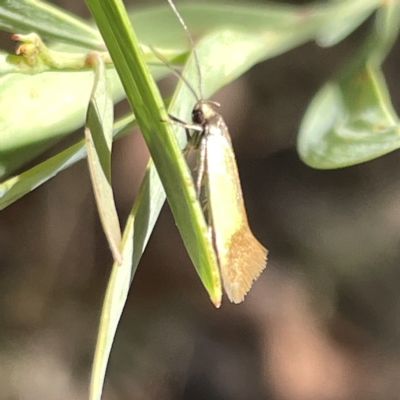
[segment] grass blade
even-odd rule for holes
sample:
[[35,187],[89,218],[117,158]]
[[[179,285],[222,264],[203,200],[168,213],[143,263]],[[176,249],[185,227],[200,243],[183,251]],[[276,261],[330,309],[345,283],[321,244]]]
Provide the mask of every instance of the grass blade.
[[89,168],[93,188],[100,218],[106,236],[114,259],[118,264],[122,263],[120,248],[121,234],[118,217],[115,205],[111,183],[111,152],[113,137],[113,103],[111,94],[108,85],[104,62],[95,52],[91,56],[91,61],[95,71],[95,79],[87,114],[87,120],[85,129],[85,133]]

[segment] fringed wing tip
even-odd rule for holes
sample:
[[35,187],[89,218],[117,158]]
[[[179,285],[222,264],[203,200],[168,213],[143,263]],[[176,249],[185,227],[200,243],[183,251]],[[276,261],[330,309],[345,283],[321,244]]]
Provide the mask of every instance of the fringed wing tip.
[[229,279],[226,274],[222,273],[225,290],[230,301],[236,304],[241,303],[251,288],[253,283],[260,275],[266,266],[267,260],[268,250],[266,249],[252,236],[252,237],[244,251],[244,252],[233,267],[236,269],[235,274],[229,274],[227,275],[234,279]]

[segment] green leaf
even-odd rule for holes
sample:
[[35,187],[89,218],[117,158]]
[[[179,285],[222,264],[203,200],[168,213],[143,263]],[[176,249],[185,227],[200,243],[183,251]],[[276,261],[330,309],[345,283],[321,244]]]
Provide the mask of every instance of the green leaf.
[[92,63],[95,70],[95,79],[87,114],[87,120],[85,129],[85,133],[89,168],[93,188],[99,214],[105,234],[107,238],[114,259],[118,264],[122,263],[120,248],[121,242],[121,234],[118,217],[115,205],[111,183],[111,152],[113,136],[113,104],[107,82],[107,78],[104,63],[98,54],[94,53],[91,57]]
[[344,167],[373,159],[396,149],[400,147],[400,131],[397,117],[392,108],[383,76],[380,69],[369,64],[357,70],[351,75],[344,79],[326,84],[319,92],[312,101],[301,125],[298,140],[298,149],[301,159],[310,166],[323,169]]
[[134,205],[128,217],[125,227],[122,240],[122,265],[114,263],[111,273],[103,305],[92,371],[90,390],[90,400],[100,400],[108,361],[114,338],[130,287],[140,259],[159,215],[161,207],[165,200],[165,194],[154,165],[150,162]]
[[0,29],[15,33],[28,33],[35,32],[44,38],[59,41],[89,48],[102,48],[102,40],[97,30],[93,28],[85,21],[56,7],[37,0],[19,0],[17,1],[6,1],[0,2]]
[[299,155],[304,162],[312,167],[325,169],[349,166],[373,159],[392,151],[400,147],[400,130],[399,119],[391,104],[390,95],[380,66],[398,34],[400,13],[400,3],[390,2],[379,10],[375,26],[361,50],[339,76],[336,80],[328,83],[319,91],[310,104],[301,125],[297,143]]
[[[233,4],[214,2],[183,3],[179,5],[179,10],[193,37],[201,37],[215,30],[226,29],[256,35],[275,50],[270,50],[269,54],[279,54],[304,42],[311,39],[318,39],[328,44],[329,35],[336,35],[336,42],[342,39],[354,29],[381,4],[381,0],[332,0],[325,2],[316,2],[310,5],[298,6],[283,4],[266,3],[261,5],[249,3],[245,4],[237,3]],[[143,43],[164,48],[178,47],[184,49],[187,45],[186,38],[178,21],[167,5],[137,10],[131,13],[131,19],[140,39]],[[154,21],[164,21],[156,25]],[[167,26],[168,35],[164,34]]]
[[316,36],[316,40],[319,45],[328,47],[337,44],[352,32],[371,15],[374,10],[382,4],[381,0],[335,0],[317,7],[317,12],[324,19],[326,8],[329,8],[329,16],[322,25]]
[[371,42],[369,47],[371,55],[375,60],[376,63],[382,63],[398,37],[400,26],[400,3],[396,1],[383,2],[383,3],[376,15],[375,28],[372,34]]
[[[94,81],[94,73],[90,70],[84,71],[50,71],[35,75],[15,74],[9,74],[0,78],[0,132],[0,177],[9,173],[24,162],[28,161],[48,147],[59,138],[83,125],[86,118],[86,111]],[[124,93],[115,70],[110,68],[107,72],[111,84],[113,100],[118,101],[123,97]]]
[[[77,143],[69,147],[58,154],[50,158],[38,165],[18,175],[11,178],[0,184],[0,210],[5,208],[26,194],[43,184],[63,170],[71,166],[86,156],[85,140],[82,140]],[[114,137],[119,137],[131,131],[136,124],[134,117],[131,114],[114,123]]]

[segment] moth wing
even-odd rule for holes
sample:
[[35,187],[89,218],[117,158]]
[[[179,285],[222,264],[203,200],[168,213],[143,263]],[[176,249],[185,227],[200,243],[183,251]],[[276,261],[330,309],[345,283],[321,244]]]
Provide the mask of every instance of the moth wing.
[[222,135],[207,135],[206,154],[206,174],[208,182],[208,203],[212,226],[214,244],[217,252],[223,284],[229,299],[236,304],[243,301],[246,294],[265,267],[268,252],[258,241],[251,232],[246,215],[236,162],[232,146],[226,131]]

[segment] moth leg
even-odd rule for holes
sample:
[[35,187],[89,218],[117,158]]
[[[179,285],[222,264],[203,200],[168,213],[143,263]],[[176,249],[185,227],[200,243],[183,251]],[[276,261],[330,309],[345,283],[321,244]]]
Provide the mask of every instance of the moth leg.
[[186,129],[187,130],[192,130],[196,131],[201,132],[203,131],[203,127],[201,125],[195,124],[190,124],[184,121],[183,121],[176,117],[170,114],[169,115],[170,118],[172,123],[180,126]]
[[170,114],[169,113],[170,120],[169,122],[182,127],[185,129],[187,144],[184,150],[183,150],[185,154],[187,154],[191,147],[197,147],[196,143],[197,139],[196,138],[193,142],[193,135],[190,131],[192,130],[196,132],[196,137],[200,134],[198,133],[203,131],[203,128],[201,126],[194,124],[189,124]]

